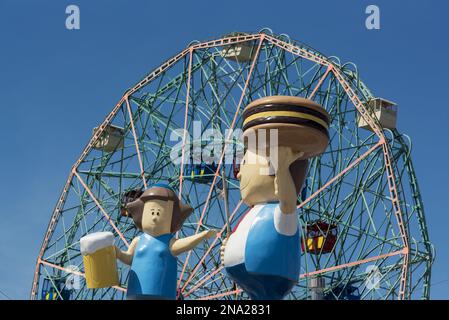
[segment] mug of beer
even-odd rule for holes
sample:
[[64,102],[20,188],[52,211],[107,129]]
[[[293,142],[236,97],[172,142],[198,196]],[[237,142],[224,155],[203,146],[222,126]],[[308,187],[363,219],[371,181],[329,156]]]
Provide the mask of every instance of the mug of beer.
[[80,238],[80,246],[84,264],[86,283],[88,288],[93,289],[115,286],[119,284],[116,260],[116,255],[114,245],[114,238],[112,232],[96,232]]

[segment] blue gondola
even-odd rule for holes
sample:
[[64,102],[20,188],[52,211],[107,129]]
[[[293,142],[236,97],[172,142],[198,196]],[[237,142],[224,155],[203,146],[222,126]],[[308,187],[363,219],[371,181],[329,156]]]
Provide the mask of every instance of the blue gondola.
[[329,300],[360,300],[360,295],[358,287],[357,287],[350,285],[340,285],[332,289],[332,292],[330,292],[326,295],[326,299]]
[[[70,300],[72,292],[72,290],[66,289],[65,280],[63,279],[55,280],[54,279],[52,284],[50,279],[47,278],[43,279],[41,294],[41,300]],[[53,283],[56,285],[53,287]],[[57,287],[57,291],[55,287],[55,286]],[[59,290],[59,295],[58,293]]]
[[218,167],[214,162],[211,164],[207,164],[204,162],[199,163],[201,164],[186,164],[185,166],[184,173],[184,177],[188,179],[195,180],[196,182],[203,183],[207,183],[212,182],[213,179],[215,174]]

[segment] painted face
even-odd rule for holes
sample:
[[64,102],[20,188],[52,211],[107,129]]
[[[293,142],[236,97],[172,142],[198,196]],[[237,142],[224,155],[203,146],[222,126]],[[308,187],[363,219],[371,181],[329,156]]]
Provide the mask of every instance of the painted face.
[[146,202],[145,202],[143,211],[142,220],[142,230],[148,234],[156,237],[161,235],[170,233],[172,217],[173,207],[173,201],[155,200],[151,200]]
[[266,157],[259,155],[252,151],[247,150],[240,165],[240,170],[237,176],[240,182],[241,197],[247,205],[252,206],[259,203],[265,203],[271,201],[275,201],[276,197],[274,191],[274,173]]

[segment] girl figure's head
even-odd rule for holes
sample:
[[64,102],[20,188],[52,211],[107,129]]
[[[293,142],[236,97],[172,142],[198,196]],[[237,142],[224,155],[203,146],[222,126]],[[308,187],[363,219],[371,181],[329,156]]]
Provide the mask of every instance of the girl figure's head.
[[168,185],[156,185],[142,192],[139,198],[125,205],[127,216],[131,217],[138,229],[152,236],[158,236],[175,232],[181,229],[183,223],[193,211],[193,208],[188,205],[181,203],[175,192]]

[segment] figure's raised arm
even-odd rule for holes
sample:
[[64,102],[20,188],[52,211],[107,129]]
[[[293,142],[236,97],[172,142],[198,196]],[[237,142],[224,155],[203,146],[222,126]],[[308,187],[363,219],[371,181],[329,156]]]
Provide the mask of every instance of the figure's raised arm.
[[217,232],[216,230],[206,230],[202,232],[195,235],[191,236],[181,239],[175,239],[171,242],[170,249],[173,255],[176,256],[182,253],[190,250],[197,246],[201,241],[211,238],[215,236],[216,236]]
[[295,153],[288,147],[279,147],[278,154],[278,158],[274,165],[275,165],[275,178],[274,182],[275,186],[275,193],[280,203],[280,207],[281,211],[285,214],[289,214],[295,212],[296,208],[297,198],[297,191],[291,174],[289,169],[290,165],[303,155],[303,152]]

